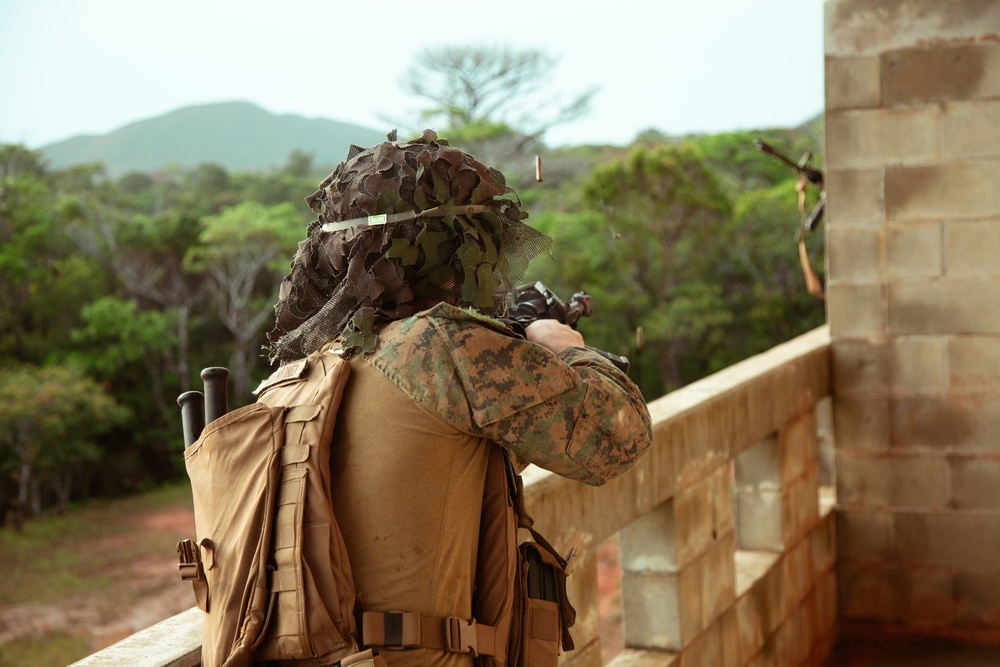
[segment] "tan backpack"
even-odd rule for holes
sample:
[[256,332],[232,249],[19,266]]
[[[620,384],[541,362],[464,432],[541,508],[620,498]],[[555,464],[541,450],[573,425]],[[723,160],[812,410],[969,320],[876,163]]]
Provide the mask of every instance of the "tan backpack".
[[[414,612],[363,612],[330,495],[329,443],[351,366],[336,354],[319,352],[280,369],[258,388],[259,400],[211,422],[184,455],[192,485],[197,539],[179,543],[181,578],[192,582],[198,607],[205,613],[202,660],[203,667],[245,667],[263,660],[275,665],[385,667],[377,648],[427,648],[473,654],[482,667],[555,667],[559,649],[572,650],[568,629],[575,614],[564,593],[567,564],[530,526],[531,520],[524,511],[520,483],[504,450],[494,445],[487,472],[474,603],[475,619],[437,618]],[[516,546],[517,527],[528,528],[537,541]]]

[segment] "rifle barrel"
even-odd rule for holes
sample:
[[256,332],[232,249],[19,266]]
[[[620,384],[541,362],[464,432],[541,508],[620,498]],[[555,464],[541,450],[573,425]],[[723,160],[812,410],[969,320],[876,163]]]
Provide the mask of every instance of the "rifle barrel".
[[763,152],[773,156],[792,168],[797,172],[805,176],[810,182],[822,189],[824,177],[822,172],[814,168],[795,162],[775,149],[769,143],[757,138],[754,142],[755,147]]

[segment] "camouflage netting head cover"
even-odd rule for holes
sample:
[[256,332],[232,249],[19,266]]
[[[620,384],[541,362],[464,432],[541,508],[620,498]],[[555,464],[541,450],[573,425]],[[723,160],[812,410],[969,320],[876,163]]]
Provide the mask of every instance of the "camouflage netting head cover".
[[527,217],[513,189],[507,186],[503,175],[448,144],[429,129],[413,142],[397,143],[394,131],[383,144],[364,150],[353,145],[348,156],[306,201],[318,218],[308,226],[308,237],[300,243],[288,276],[283,281],[276,309],[276,325],[268,335],[270,360],[290,361],[304,357],[341,335],[348,353],[374,351],[379,324],[409,316],[443,301],[497,317],[505,312],[509,295],[524,274],[531,259],[549,249],[552,240],[522,222]]

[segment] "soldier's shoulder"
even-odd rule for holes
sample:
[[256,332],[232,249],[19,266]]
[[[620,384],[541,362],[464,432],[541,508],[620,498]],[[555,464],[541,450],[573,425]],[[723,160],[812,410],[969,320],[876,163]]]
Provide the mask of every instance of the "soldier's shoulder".
[[455,421],[455,410],[469,411],[473,420],[480,425],[492,423],[569,389],[575,382],[567,366],[556,361],[550,352],[526,341],[499,321],[476,312],[445,304],[440,304],[428,310],[390,325],[381,335],[374,363],[413,398]]

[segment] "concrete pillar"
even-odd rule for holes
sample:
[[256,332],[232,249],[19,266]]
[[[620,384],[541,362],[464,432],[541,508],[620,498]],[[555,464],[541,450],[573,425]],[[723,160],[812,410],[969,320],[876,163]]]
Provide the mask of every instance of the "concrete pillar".
[[1000,3],[988,0],[828,0],[826,6],[826,106],[828,317],[832,337],[841,614],[846,622],[883,624],[904,631],[1000,638],[1000,417]]

